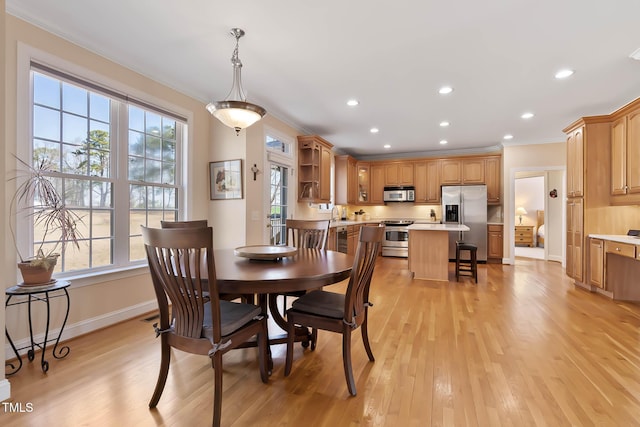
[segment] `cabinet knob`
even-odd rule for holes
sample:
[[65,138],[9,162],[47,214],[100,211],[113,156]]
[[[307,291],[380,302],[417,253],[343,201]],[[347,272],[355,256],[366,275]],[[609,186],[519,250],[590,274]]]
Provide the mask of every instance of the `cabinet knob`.
[[622,250],[618,247],[616,247],[615,249],[616,251],[620,251]]

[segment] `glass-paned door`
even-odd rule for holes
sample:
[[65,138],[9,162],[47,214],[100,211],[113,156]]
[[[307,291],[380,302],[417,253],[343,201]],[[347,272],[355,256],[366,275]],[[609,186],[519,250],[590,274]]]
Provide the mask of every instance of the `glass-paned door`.
[[286,245],[286,220],[289,210],[288,202],[289,182],[288,176],[289,174],[289,168],[285,166],[273,163],[270,163],[270,203],[268,216],[270,232],[270,244],[275,245]]

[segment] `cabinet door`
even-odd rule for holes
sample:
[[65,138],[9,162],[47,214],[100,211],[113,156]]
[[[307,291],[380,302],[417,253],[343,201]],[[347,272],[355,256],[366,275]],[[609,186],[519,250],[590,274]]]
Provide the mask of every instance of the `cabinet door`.
[[320,169],[320,181],[319,196],[320,202],[330,202],[331,192],[331,159],[332,153],[330,148],[322,146],[321,150]]
[[419,162],[414,164],[414,175],[415,197],[415,203],[423,203],[427,202],[427,162]]
[[385,185],[390,186],[399,185],[400,180],[399,175],[398,165],[395,163],[384,164]]
[[428,161],[426,165],[427,169],[427,190],[426,201],[429,203],[439,204],[441,200],[441,185],[440,160],[434,160],[432,161]]
[[462,166],[460,160],[450,159],[442,160],[441,165],[441,185],[454,185],[461,184],[462,172]]
[[623,117],[613,123],[611,129],[611,195],[621,195],[626,194],[626,178],[627,174],[626,147],[626,117]]
[[583,197],[584,179],[584,126],[583,126],[570,133],[567,140],[567,193],[568,197]]
[[490,157],[485,160],[485,180],[487,187],[487,202],[493,204],[500,204],[500,191],[501,175],[500,171],[501,167],[500,161],[500,157]]
[[335,187],[334,192],[335,198],[334,203],[338,205],[343,205],[348,204],[348,188],[349,184],[348,165],[348,156],[344,155],[339,156],[335,156]]
[[402,163],[398,165],[398,177],[400,185],[414,185],[414,167],[413,163]]
[[384,165],[371,165],[370,170],[370,182],[371,186],[370,191],[369,198],[372,204],[383,204],[383,196],[385,181],[385,170]]
[[583,201],[580,197],[579,199],[569,199],[567,203],[567,232],[566,271],[568,275],[581,283],[583,279]]
[[368,203],[370,202],[369,196],[370,190],[370,180],[369,163],[357,163],[357,173],[358,191],[357,200],[359,204]]
[[488,247],[487,256],[488,258],[501,259],[503,256],[503,226],[497,225],[488,225]]
[[628,114],[627,119],[627,139],[626,143],[627,149],[626,153],[627,165],[626,169],[627,175],[627,185],[629,194],[636,193],[640,193],[640,110]]
[[357,161],[353,158],[349,156],[347,166],[347,202],[350,204],[356,204],[358,200],[359,187],[358,186],[358,176]]
[[462,184],[485,184],[485,165],[484,158],[475,158],[473,159],[464,159],[462,162]]
[[603,241],[599,239],[590,239],[589,254],[590,283],[601,288],[604,288],[604,277],[603,273],[604,269],[604,254]]

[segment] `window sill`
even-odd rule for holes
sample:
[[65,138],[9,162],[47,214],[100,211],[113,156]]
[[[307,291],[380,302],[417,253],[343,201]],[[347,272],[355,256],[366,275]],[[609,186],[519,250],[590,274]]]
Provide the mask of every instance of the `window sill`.
[[53,278],[67,280],[72,282],[71,288],[76,288],[100,284],[105,282],[123,279],[138,276],[145,275],[149,273],[148,265],[146,263],[137,265],[92,272],[73,275],[72,273],[68,274],[54,276]]

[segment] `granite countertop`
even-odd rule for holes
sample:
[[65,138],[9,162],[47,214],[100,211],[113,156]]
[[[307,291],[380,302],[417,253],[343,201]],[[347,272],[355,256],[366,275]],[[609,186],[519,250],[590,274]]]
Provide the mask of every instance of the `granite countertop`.
[[593,234],[589,234],[588,237],[595,238],[612,241],[631,244],[636,245],[640,245],[640,238],[623,235],[607,235]]
[[450,224],[428,223],[415,223],[415,224],[408,226],[408,230],[427,231],[468,231],[471,229],[467,226],[462,224]]
[[379,223],[383,220],[377,219],[371,219],[369,220],[342,220],[334,221],[332,220],[330,224],[330,228],[342,226],[346,226],[362,224],[369,223]]

